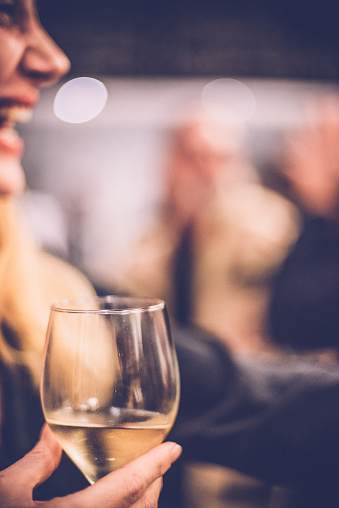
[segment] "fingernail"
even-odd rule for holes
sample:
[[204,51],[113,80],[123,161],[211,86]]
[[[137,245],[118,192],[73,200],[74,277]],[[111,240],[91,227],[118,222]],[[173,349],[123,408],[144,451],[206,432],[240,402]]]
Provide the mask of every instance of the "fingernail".
[[176,461],[180,456],[182,452],[182,448],[179,444],[175,443],[173,443],[171,453],[171,458],[172,462]]

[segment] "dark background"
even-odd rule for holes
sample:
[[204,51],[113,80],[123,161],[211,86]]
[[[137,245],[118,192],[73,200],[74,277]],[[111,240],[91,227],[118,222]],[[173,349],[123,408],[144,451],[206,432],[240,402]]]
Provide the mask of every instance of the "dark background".
[[315,2],[302,0],[230,0],[55,0],[40,0],[39,4],[42,22],[69,56],[73,64],[72,75],[102,75],[136,77],[169,77],[226,76],[322,80],[335,81],[339,79],[339,58],[338,1]]

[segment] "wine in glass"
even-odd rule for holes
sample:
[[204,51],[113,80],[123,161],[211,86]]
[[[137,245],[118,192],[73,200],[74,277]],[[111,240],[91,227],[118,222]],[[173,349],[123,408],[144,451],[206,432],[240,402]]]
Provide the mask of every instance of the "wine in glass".
[[162,442],[172,427],[178,411],[180,384],[177,360],[174,346],[172,342],[165,303],[158,299],[131,297],[109,296],[61,302],[52,306],[47,333],[41,381],[41,399],[45,419],[66,452],[91,483],[120,467]]

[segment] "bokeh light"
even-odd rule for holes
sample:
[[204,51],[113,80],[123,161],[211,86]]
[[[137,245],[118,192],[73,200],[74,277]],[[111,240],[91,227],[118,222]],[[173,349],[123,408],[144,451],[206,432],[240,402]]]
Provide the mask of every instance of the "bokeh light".
[[203,89],[201,95],[201,99],[204,107],[209,114],[216,120],[226,124],[233,125],[244,123],[248,121],[253,115],[256,109],[256,103],[254,95],[248,86],[244,83],[238,80],[229,78],[221,78],[209,82]]
[[93,119],[102,111],[106,103],[108,94],[105,85],[100,81],[96,79],[88,77],[80,77],[71,80],[62,85],[55,96],[54,105],[54,112],[57,117],[65,122],[74,123],[83,123]]

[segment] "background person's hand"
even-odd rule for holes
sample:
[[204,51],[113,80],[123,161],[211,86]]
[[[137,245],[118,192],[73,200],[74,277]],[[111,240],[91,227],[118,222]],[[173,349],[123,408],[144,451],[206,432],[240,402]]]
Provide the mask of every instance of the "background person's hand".
[[124,508],[148,506],[156,506],[162,488],[162,475],[169,469],[171,465],[181,454],[181,447],[175,443],[167,442],[160,445],[118,470],[108,475],[89,487],[72,495],[43,502],[33,501],[33,492],[34,488],[45,481],[59,465],[62,451],[60,446],[46,424],[43,429],[39,440],[35,447],[20,460],[8,468],[0,472],[0,496],[2,508],[98,508]]
[[290,182],[294,193],[298,200],[305,210],[315,215],[331,218],[336,218],[338,211],[339,185],[339,96],[331,95],[309,105],[306,111],[306,122],[305,127],[287,137],[285,158],[283,172]]

